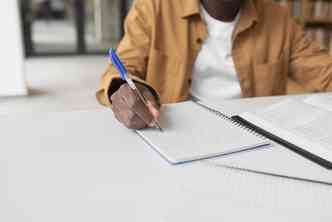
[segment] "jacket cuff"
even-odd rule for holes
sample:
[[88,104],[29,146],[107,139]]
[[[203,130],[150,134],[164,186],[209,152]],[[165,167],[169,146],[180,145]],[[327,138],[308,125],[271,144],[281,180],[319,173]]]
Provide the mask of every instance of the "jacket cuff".
[[159,107],[161,107],[160,97],[159,96],[155,89],[153,88],[149,85],[144,82],[136,81],[134,81],[138,88],[143,87],[148,90],[149,90],[149,91],[155,99],[156,105]]
[[[112,104],[111,97],[121,86],[122,85],[126,83],[126,82],[118,77],[113,77],[115,78],[112,78],[107,91],[107,97],[110,104]],[[136,77],[131,77],[135,83],[135,84],[140,85],[144,87],[149,90],[154,97],[156,102],[157,102],[157,105],[160,106],[160,97],[156,90],[148,84],[142,80]]]

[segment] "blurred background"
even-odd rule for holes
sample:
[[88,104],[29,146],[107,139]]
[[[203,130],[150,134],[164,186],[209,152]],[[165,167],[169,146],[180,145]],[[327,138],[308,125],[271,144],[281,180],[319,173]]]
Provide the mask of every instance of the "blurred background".
[[0,114],[17,112],[56,111],[61,111],[77,109],[95,108],[100,107],[95,98],[95,93],[100,77],[107,67],[108,59],[106,54],[109,48],[117,45],[123,35],[123,22],[132,1],[128,0],[2,0],[0,4],[0,24],[3,28],[3,32],[0,36],[0,58],[2,62],[2,71],[0,77]]
[[116,45],[123,33],[122,27],[124,18],[131,4],[131,0],[21,0],[21,14],[24,26],[24,30],[25,50],[26,56],[39,56],[87,54],[98,54],[105,53],[108,48]]
[[[132,4],[132,0],[2,0],[0,4],[0,21],[5,28],[0,38],[0,43],[3,50],[0,54],[4,70],[0,76],[0,113],[29,111],[52,110],[65,110],[77,108],[94,108],[99,107],[95,99],[94,93],[101,75],[106,69],[108,60],[106,54],[107,50],[111,47],[116,47],[123,35],[123,23],[127,13]],[[280,4],[288,8],[289,12],[294,16],[297,22],[305,28],[309,37],[317,40],[323,48],[332,51],[332,1],[328,0],[275,0]],[[4,97],[9,93],[3,93],[15,87],[10,81],[25,81],[28,97]],[[16,50],[18,53],[8,53]],[[17,26],[17,30],[10,30]],[[25,92],[22,89],[16,92]],[[23,66],[19,69],[13,68]]]

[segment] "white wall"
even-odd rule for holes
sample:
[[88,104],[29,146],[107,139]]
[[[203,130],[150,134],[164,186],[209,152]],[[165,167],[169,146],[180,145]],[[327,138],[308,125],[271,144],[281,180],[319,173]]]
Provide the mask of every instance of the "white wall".
[[0,66],[0,96],[24,95],[27,94],[27,90],[25,82],[24,73],[23,45],[19,15],[18,0],[0,0]]

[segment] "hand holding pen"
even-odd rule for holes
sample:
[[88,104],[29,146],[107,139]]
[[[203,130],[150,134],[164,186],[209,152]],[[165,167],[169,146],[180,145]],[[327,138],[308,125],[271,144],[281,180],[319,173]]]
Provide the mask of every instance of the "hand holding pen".
[[112,109],[116,118],[128,128],[135,129],[140,129],[148,127],[155,127],[162,131],[161,127],[157,120],[159,117],[159,108],[155,98],[152,94],[149,89],[142,84],[135,84],[131,78],[127,75],[127,71],[116,54],[114,50],[110,49],[109,54],[112,63],[119,73],[122,81],[126,81],[126,84],[122,84],[120,88],[111,96],[112,105]]

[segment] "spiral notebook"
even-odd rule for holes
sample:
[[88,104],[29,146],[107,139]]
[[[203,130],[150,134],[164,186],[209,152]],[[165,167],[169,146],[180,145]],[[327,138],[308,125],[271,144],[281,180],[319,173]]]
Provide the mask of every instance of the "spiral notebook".
[[163,132],[153,129],[148,129],[136,131],[148,145],[155,149],[159,154],[172,164],[177,164],[219,156],[257,148],[268,146],[271,142],[233,120],[226,114],[215,110],[197,102],[189,101],[172,105],[168,105],[163,108],[160,122],[164,130]]

